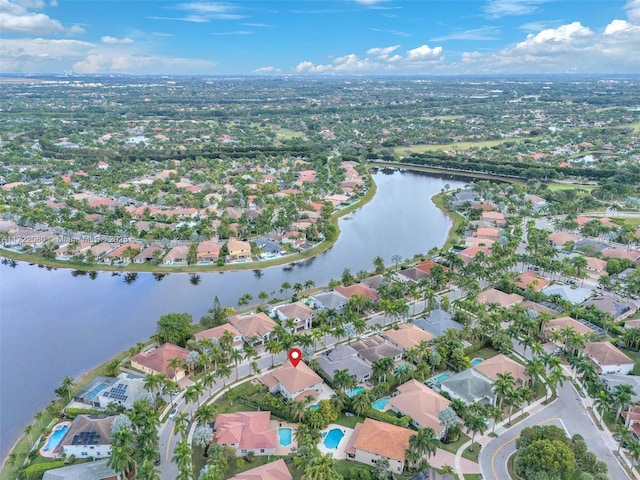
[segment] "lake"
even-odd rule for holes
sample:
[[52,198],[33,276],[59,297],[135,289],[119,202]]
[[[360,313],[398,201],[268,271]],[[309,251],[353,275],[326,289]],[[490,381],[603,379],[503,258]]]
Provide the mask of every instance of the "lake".
[[378,189],[376,196],[366,205],[339,220],[340,237],[332,249],[288,270],[280,266],[264,269],[260,278],[253,271],[200,273],[200,282],[193,285],[188,274],[169,274],[159,281],[151,274],[138,274],[134,282],[126,283],[123,276],[100,271],[94,280],[87,275],[73,276],[70,269],[51,270],[21,262],[14,268],[0,264],[0,458],[4,458],[36,411],[45,407],[55,395],[54,391],[65,376],[77,377],[153,334],[157,319],[164,314],[174,312],[189,312],[196,322],[213,303],[214,296],[218,296],[223,306],[235,306],[240,296],[248,292],[255,300],[262,291],[281,297],[280,288],[285,281],[291,284],[313,280],[318,287],[340,277],[345,267],[354,274],[361,270],[373,270],[373,258],[380,256],[390,265],[395,254],[408,258],[444,244],[451,222],[429,199],[447,184],[456,189],[465,185],[462,181],[409,172],[378,173],[372,175]]

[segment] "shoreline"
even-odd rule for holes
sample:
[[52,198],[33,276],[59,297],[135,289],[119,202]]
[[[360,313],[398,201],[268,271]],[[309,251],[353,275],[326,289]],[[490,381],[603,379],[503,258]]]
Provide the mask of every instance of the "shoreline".
[[227,264],[221,267],[216,265],[205,265],[169,266],[153,265],[147,262],[140,264],[131,263],[123,266],[100,264],[89,265],[84,263],[71,263],[67,261],[45,258],[37,254],[27,253],[20,253],[0,248],[0,256],[13,260],[36,264],[45,267],[67,269],[89,272],[149,273],[156,274],[226,272],[250,270],[259,270],[283,265],[312,258],[332,248],[339,238],[340,232],[338,219],[364,206],[372,200],[377,192],[377,186],[369,173],[368,179],[369,185],[368,191],[354,203],[333,213],[328,221],[336,227],[336,238],[331,240],[325,240],[305,251],[272,260]]
[[[330,221],[335,224],[337,229],[336,239],[322,243],[303,253],[295,256],[299,259],[306,259],[316,256],[332,247],[338,239],[340,234],[338,223],[339,218],[352,212],[365,205],[377,194],[377,186],[370,176],[370,188],[356,203],[333,214]],[[165,269],[155,271],[143,270],[133,270],[133,272],[146,273],[179,273],[218,272],[255,269],[256,262],[243,268],[232,269],[221,267],[202,266],[190,271],[183,268],[178,268],[169,270]],[[74,378],[77,387],[86,384],[101,374],[101,370],[115,359],[121,359],[127,356],[126,350]],[[56,268],[64,268],[88,271],[115,271],[128,272],[124,267],[103,266],[112,268],[100,270],[84,264],[84,268],[76,268],[69,266],[67,262],[55,261],[64,265],[47,265],[41,262],[29,262],[24,255],[11,252],[16,256],[16,260],[39,264]],[[446,192],[441,192],[429,198],[436,207],[452,220],[452,225],[449,229],[444,243],[441,248],[446,247],[455,233],[456,221],[450,216],[456,212],[449,212],[439,201]],[[8,458],[20,443],[27,439],[24,435],[16,439],[16,440],[9,450],[9,455],[1,461],[0,478],[5,478]],[[290,263],[293,257],[289,257],[287,261],[269,265],[269,267]],[[265,303],[254,305],[246,308],[255,309],[259,307]],[[317,290],[328,287],[326,285],[320,287],[316,286],[313,290]],[[37,426],[37,422],[33,421],[27,425]],[[0,248],[0,254],[4,255],[5,251]],[[192,326],[197,328],[198,324],[193,322]],[[394,265],[390,264],[384,267],[389,268]]]

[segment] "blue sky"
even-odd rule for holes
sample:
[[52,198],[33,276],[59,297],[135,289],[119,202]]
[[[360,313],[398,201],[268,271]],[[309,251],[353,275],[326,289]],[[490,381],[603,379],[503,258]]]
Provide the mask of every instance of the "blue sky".
[[0,71],[34,73],[72,71],[80,73],[317,74],[463,74],[510,73],[640,73],[640,0],[570,1],[538,0],[351,0],[231,1],[227,2],[130,0],[0,0]]

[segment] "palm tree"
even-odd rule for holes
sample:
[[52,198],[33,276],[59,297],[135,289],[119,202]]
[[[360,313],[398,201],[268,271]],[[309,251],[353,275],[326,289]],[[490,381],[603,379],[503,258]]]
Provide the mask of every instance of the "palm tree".
[[267,351],[271,354],[271,366],[274,367],[274,356],[282,352],[283,348],[282,344],[275,338],[270,338],[266,343],[265,347]]
[[538,357],[533,357],[532,359],[527,361],[526,366],[525,373],[530,377],[531,381],[531,388],[534,389],[536,380],[541,377],[545,370],[544,364],[542,360]]
[[509,393],[514,390],[515,384],[515,379],[510,372],[504,372],[502,373],[498,373],[496,382],[494,384],[494,391],[496,395],[496,403],[501,409],[503,400],[508,397]]
[[475,440],[475,436],[479,431],[482,435],[486,429],[486,419],[484,415],[476,414],[468,415],[465,421],[464,425],[467,429],[467,432],[472,432],[472,443],[470,447],[470,452],[473,448],[473,444]]
[[436,437],[433,429],[429,427],[418,429],[417,434],[409,438],[409,445],[408,449],[418,455],[419,458],[428,460],[430,456],[435,454],[440,442]]
[[219,366],[218,370],[218,374],[221,379],[222,379],[223,383],[223,389],[226,388],[226,380],[228,380],[232,373],[232,371],[230,367],[225,363],[224,363]]
[[395,264],[396,272],[398,271],[398,263],[402,261],[402,257],[400,255],[396,254],[394,254],[391,259]]
[[304,417],[307,410],[307,406],[304,402],[295,400],[290,402],[289,402],[288,406],[289,412],[294,420],[297,422],[301,422]]
[[378,360],[372,364],[372,377],[376,383],[383,382],[387,382],[388,377],[391,373],[393,366],[393,359],[389,357],[385,357]]
[[336,472],[334,465],[334,461],[330,453],[325,455],[314,455],[308,463],[304,470],[304,473],[301,478],[303,480],[343,480],[343,476]]
[[617,451],[619,455],[621,448],[623,444],[627,443],[628,440],[632,438],[633,431],[625,425],[621,424],[615,424],[615,434],[619,439],[619,443]]
[[33,442],[32,438],[31,433],[33,429],[33,425],[30,424],[25,427],[24,432],[28,437],[30,449],[34,448],[33,447]]
[[191,457],[192,457],[192,451],[191,447],[186,439],[183,439],[177,443],[172,461],[176,463],[178,467],[178,480],[193,480],[193,469]]
[[111,447],[111,455],[108,460],[107,465],[118,473],[122,474],[124,478],[131,480],[136,477],[136,463],[134,459],[135,452],[133,440],[134,438],[132,430],[127,428],[123,428],[113,435]]
[[233,362],[235,364],[236,380],[238,380],[238,371],[239,363],[243,358],[243,354],[238,350],[234,348],[232,348],[229,353],[229,361]]
[[212,422],[216,417],[218,406],[212,403],[208,403],[200,406],[196,409],[193,416],[194,420],[203,425]]
[[378,256],[376,256],[373,260],[374,269],[376,274],[380,274],[384,272],[385,268],[384,261],[382,257]]
[[168,364],[168,368],[174,371],[174,376],[173,380],[177,382],[177,373],[178,369],[182,369],[184,368],[184,364],[183,360],[179,357],[174,357],[169,360]]
[[[193,384],[186,388],[183,395],[183,398],[187,404],[195,403],[199,401],[199,397],[201,392],[199,392],[196,386],[202,384]],[[202,386],[203,390],[205,388]]]
[[488,412],[490,416],[493,420],[492,432],[495,436],[495,429],[496,425],[503,417],[503,409],[496,406],[490,406]]
[[151,373],[146,375],[143,382],[144,386],[144,389],[151,393],[155,399],[162,387],[166,378],[165,374],[159,373]]
[[627,448],[630,455],[633,459],[635,462],[636,468],[640,459],[640,440],[634,439],[629,442],[629,444]]
[[506,403],[509,405],[509,411],[508,422],[510,426],[511,424],[512,414],[513,410],[521,405],[522,401],[521,390],[510,389],[505,398]]
[[635,393],[633,387],[629,384],[624,384],[620,385],[617,385],[612,393],[612,399],[616,407],[616,414],[615,421],[617,422],[619,418],[621,413],[627,406],[631,401],[634,394]]
[[174,418],[175,432],[176,436],[178,433],[183,434],[185,433],[190,422],[189,414],[186,412],[179,412]]
[[351,399],[351,403],[352,407],[356,414],[362,416],[371,409],[371,404],[374,400],[372,395],[368,390],[363,390],[356,395]]
[[333,384],[334,388],[343,391],[343,392],[354,387],[355,387],[356,381],[351,375],[347,369],[341,369],[334,372]]

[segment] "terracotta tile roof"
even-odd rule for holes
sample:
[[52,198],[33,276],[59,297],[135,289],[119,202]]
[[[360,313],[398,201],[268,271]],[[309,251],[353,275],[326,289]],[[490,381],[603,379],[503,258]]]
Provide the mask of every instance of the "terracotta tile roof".
[[423,428],[430,427],[438,434],[444,429],[438,417],[440,412],[450,405],[450,401],[441,395],[416,380],[411,380],[397,387],[398,394],[391,398],[389,404],[404,415],[408,415],[418,424]]
[[275,461],[238,474],[229,480],[292,480],[292,476],[289,471],[283,459],[279,459]]
[[636,250],[624,250],[612,248],[613,249],[607,249],[602,252],[603,256],[610,258],[625,258],[633,261],[637,261],[640,257],[640,253]]
[[341,285],[334,288],[335,291],[341,294],[347,298],[351,298],[351,296],[357,294],[375,301],[379,300],[379,295],[377,292],[366,285],[361,283],[353,285],[346,287]]
[[569,242],[577,242],[579,239],[579,237],[565,232],[556,232],[548,236],[549,241],[556,245],[562,246]]
[[[203,331],[195,334],[194,336],[196,340],[200,340],[206,338],[215,338],[219,340],[223,335],[225,331],[229,331],[233,337],[238,337],[241,335],[236,328],[229,324],[224,324]],[[239,340],[231,344],[234,346],[242,345],[243,341]]]
[[505,307],[509,307],[517,303],[522,303],[523,297],[517,294],[508,294],[503,292],[496,289],[491,288],[482,292],[478,295],[477,302],[480,303],[496,303],[501,306]]
[[436,266],[440,266],[443,270],[444,271],[448,271],[449,267],[439,264],[431,260],[424,260],[416,265],[415,268],[425,272],[426,273],[430,273],[431,269]]
[[236,444],[241,449],[258,449],[262,448],[267,449],[275,448],[276,444],[276,430],[269,427],[270,421],[270,412],[266,411],[260,411],[258,412],[239,412],[227,414],[220,414],[216,417],[215,426],[215,432],[213,441],[218,444]]
[[498,379],[498,373],[510,372],[515,379],[520,379],[525,383],[529,381],[529,377],[525,372],[525,366],[500,353],[499,355],[493,357],[485,360],[474,367],[478,371],[494,382]]
[[301,301],[297,301],[297,302],[280,306],[276,308],[284,317],[294,319],[307,319],[313,317],[313,310]]
[[347,446],[374,454],[403,462],[405,461],[405,452],[409,445],[409,438],[417,433],[406,428],[396,426],[367,418],[363,423],[357,426],[352,435],[351,440]]
[[254,337],[258,337],[262,338],[266,333],[273,331],[277,323],[262,312],[252,314],[243,316],[239,315],[233,316],[229,318],[229,323],[233,326],[247,339]]
[[550,285],[550,281],[546,279],[538,277],[536,271],[530,270],[519,275],[519,281],[515,283],[516,286],[524,290],[530,285],[535,291],[539,291],[546,287]]
[[295,368],[288,359],[283,364],[262,377],[265,384],[269,381],[267,377],[271,376],[276,379],[279,384],[285,387],[287,391],[293,394],[302,390],[323,382],[321,378],[309,367],[301,360]]
[[583,348],[584,353],[597,360],[600,365],[613,365],[634,364],[633,360],[609,342],[604,341],[602,342],[593,342],[587,343],[584,349]]
[[170,378],[173,378],[174,374],[173,369],[169,369],[169,363],[172,359],[177,357],[181,359],[185,362],[189,351],[186,349],[170,343],[166,343],[148,352],[142,352],[131,357],[131,362],[135,362],[156,372],[162,373],[166,375]]
[[383,335],[394,343],[405,349],[409,349],[417,345],[422,341],[429,342],[435,338],[435,336],[412,324],[400,324],[398,330],[392,329],[384,331]]
[[221,246],[211,241],[203,241],[198,244],[197,249],[197,254],[201,255],[205,254],[212,254],[219,255],[221,248]]
[[562,317],[550,320],[543,328],[544,331],[562,330],[567,327],[571,327],[578,333],[582,334],[595,333],[592,329],[585,325],[572,318],[567,316]]

